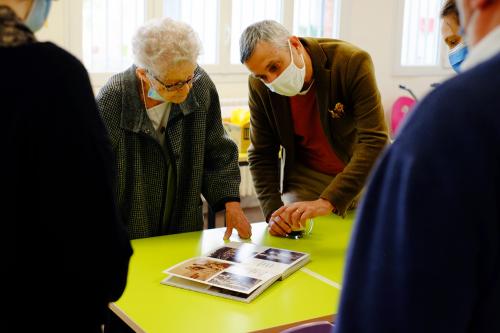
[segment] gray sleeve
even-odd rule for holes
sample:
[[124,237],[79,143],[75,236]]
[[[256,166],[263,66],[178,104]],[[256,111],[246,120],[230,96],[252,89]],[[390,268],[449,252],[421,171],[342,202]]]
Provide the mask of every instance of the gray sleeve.
[[122,106],[122,91],[120,83],[116,77],[112,77],[100,90],[96,98],[97,103],[101,117],[107,128],[112,144],[113,149],[115,150],[117,146],[120,133],[120,117]]
[[223,127],[218,93],[213,83],[206,73],[201,70],[203,74],[197,84],[201,86],[205,94],[206,122],[206,130],[205,153],[202,193],[214,210],[218,210],[223,209],[226,202],[235,201],[239,201],[240,172],[238,164],[238,149],[236,144],[230,138]]

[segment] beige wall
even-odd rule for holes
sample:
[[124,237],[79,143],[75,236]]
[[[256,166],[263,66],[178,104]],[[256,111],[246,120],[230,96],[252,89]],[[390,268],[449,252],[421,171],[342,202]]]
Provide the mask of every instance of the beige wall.
[[398,0],[379,0],[375,1],[371,0],[343,0],[351,3],[347,16],[343,21],[346,26],[348,40],[366,50],[371,54],[376,70],[376,76],[386,113],[390,111],[390,107],[397,97],[408,94],[399,88],[399,84],[403,84],[412,89],[415,94],[420,98],[431,89],[430,84],[444,80],[451,72],[445,75],[427,76],[404,76],[396,75],[394,68],[398,35],[398,21],[396,15],[398,15]]
[[[391,105],[398,96],[408,95],[397,86],[403,84],[411,88],[421,98],[430,88],[431,83],[442,81],[447,77],[443,75],[429,76],[397,76],[394,70],[395,52],[399,27],[397,26],[398,0],[343,0],[341,28],[341,38],[351,42],[368,51],[371,55],[375,66],[377,79],[386,113],[390,111]],[[53,41],[61,46],[66,47],[71,44],[65,28],[65,20],[71,19],[65,16],[63,2],[54,2],[48,24],[38,35],[39,39]],[[246,75],[211,75],[222,99],[246,99],[247,93]],[[100,87],[96,86],[96,90]]]
[[49,14],[48,20],[45,25],[36,35],[39,40],[45,41],[47,40],[55,43],[62,47],[67,48],[68,43],[67,36],[67,31],[65,31],[65,25],[64,27],[66,17],[63,12],[64,8],[61,1],[52,2],[51,10]]

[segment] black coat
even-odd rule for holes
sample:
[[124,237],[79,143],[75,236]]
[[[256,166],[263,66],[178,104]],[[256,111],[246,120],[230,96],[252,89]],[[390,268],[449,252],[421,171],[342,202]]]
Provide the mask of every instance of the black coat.
[[110,142],[99,115],[86,70],[78,60],[54,44],[30,42],[12,47],[0,43],[1,81],[0,85],[1,143],[0,181],[2,198],[0,206],[2,231],[1,250],[3,319],[2,332],[98,332],[108,303],[119,298],[125,287],[129,261],[132,251],[128,238],[117,213],[113,181],[115,173]]

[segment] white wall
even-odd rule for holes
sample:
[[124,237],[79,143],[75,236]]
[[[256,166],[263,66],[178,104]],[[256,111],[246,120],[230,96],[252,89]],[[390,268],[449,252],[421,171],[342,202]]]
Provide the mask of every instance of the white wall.
[[[374,62],[378,84],[381,92],[384,108],[387,114],[396,98],[407,93],[398,88],[398,84],[403,84],[412,89],[418,97],[422,97],[430,89],[430,83],[443,81],[447,77],[442,75],[430,76],[400,76],[394,71],[395,55],[399,26],[397,26],[398,2],[403,0],[342,0],[341,29],[341,38],[353,43],[369,52]],[[47,26],[37,34],[40,40],[50,40],[66,48],[70,43],[65,27],[65,20],[69,20],[61,2],[54,2]],[[211,76],[216,84],[221,99],[243,100],[247,98],[247,88],[246,75],[226,75],[216,74]],[[452,75],[451,69],[448,75]]]
[[399,26],[397,17],[398,13],[398,2],[403,0],[343,0],[345,6],[342,19],[342,25],[345,30],[341,37],[355,44],[369,52],[372,57],[375,67],[377,80],[382,97],[384,108],[387,114],[390,110],[392,104],[400,95],[409,95],[398,87],[400,83],[410,88],[420,99],[431,89],[430,84],[443,81],[447,76],[452,75],[451,69],[446,76],[441,75],[429,76],[401,76],[395,73],[394,65],[397,61],[396,56],[396,51]]
[[65,25],[65,19],[67,18],[63,12],[64,8],[61,1],[53,1],[52,4],[48,19],[44,26],[40,31],[36,33],[37,38],[42,41],[49,41],[53,42],[62,47],[68,50],[69,41],[67,39],[68,36]]

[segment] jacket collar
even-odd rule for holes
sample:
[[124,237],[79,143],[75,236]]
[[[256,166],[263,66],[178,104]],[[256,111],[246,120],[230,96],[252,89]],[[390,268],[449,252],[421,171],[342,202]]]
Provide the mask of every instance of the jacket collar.
[[[328,65],[328,59],[326,55],[316,39],[310,38],[300,38],[301,43],[302,43],[310,56],[313,68],[313,79],[316,80],[317,88],[317,100],[320,111],[328,109],[328,102],[331,80],[331,70]],[[327,119],[328,115],[328,112],[321,115],[322,121]],[[323,117],[327,117],[324,120]]]
[[300,38],[301,43],[303,44],[311,58],[313,69],[313,77],[317,84],[316,91],[318,107],[320,114],[321,124],[330,143],[333,147],[332,137],[330,134],[332,130],[331,118],[328,111],[330,102],[329,102],[332,80],[332,71],[331,64],[329,64],[328,58],[323,49],[319,44],[318,39],[310,38]]

